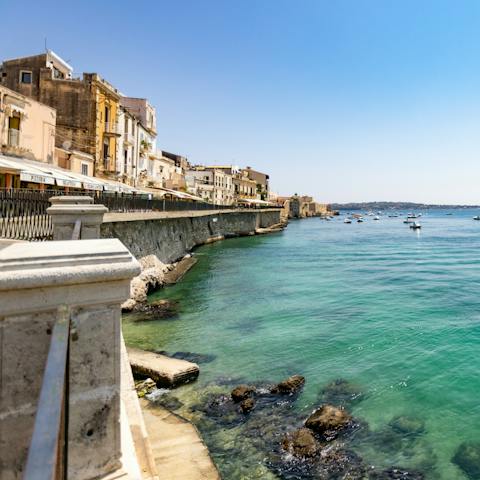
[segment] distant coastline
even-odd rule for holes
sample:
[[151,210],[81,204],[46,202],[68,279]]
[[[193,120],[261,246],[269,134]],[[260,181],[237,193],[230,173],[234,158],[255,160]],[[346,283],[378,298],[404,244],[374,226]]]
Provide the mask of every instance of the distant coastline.
[[430,204],[407,202],[352,202],[350,203],[334,203],[330,205],[332,210],[371,210],[375,211],[386,210],[413,210],[436,209],[457,209],[480,208],[478,205],[464,205]]

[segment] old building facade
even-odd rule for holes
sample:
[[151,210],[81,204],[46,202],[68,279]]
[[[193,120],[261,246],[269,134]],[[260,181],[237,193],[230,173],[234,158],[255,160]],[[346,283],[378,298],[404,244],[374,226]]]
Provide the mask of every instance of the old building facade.
[[114,87],[95,73],[84,73],[82,79],[73,78],[73,68],[52,51],[38,55],[4,61],[0,69],[1,84],[56,109],[57,113],[56,146],[66,151],[78,151],[93,156],[95,174],[99,176],[114,176],[116,164],[116,139],[119,134],[118,123],[118,114],[120,94]]

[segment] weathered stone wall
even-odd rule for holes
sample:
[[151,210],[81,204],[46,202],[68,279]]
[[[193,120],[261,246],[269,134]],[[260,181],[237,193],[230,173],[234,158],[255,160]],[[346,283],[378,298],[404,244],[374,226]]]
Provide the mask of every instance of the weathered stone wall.
[[147,220],[119,221],[104,221],[101,228],[101,238],[118,238],[130,251],[137,259],[149,255],[156,255],[163,263],[170,263],[176,261],[196,246],[204,244],[222,238],[254,234],[256,229],[269,227],[280,223],[280,209],[263,211],[248,211],[228,212],[191,217],[182,217]]

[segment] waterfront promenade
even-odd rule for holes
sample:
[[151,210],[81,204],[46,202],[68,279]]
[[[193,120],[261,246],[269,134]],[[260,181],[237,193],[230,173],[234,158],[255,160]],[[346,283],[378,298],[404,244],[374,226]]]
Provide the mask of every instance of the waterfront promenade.
[[[100,205],[94,205],[85,197],[61,197],[53,200],[47,213],[52,219],[54,241],[32,242],[3,239],[0,243],[0,309],[2,352],[0,438],[2,480],[33,479],[33,471],[42,472],[41,478],[58,477],[65,471],[68,477],[83,480],[102,478],[110,480],[124,478],[143,480],[169,479],[214,480],[220,477],[196,429],[187,421],[166,413],[147,411],[147,425],[134,389],[132,375],[121,335],[121,304],[131,296],[131,279],[141,273],[142,258],[127,248],[130,243],[133,249],[152,249],[161,256],[165,251],[175,261],[197,245],[233,236],[254,235],[257,229],[266,230],[279,222],[279,209],[240,209],[203,211],[111,213],[103,218],[105,209]],[[7,435],[12,429],[15,424],[16,436]],[[157,264],[163,264],[154,253]],[[28,389],[29,397],[22,395]]]

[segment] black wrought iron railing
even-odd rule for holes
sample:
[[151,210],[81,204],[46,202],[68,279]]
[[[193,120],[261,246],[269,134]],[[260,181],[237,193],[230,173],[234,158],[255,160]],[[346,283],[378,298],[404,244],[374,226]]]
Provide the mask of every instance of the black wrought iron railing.
[[70,310],[65,306],[58,309],[51,336],[51,340],[36,413],[33,433],[28,454],[23,480],[58,480],[67,478],[68,442],[68,367],[70,336]]
[[33,241],[51,239],[53,235],[53,228],[51,219],[46,210],[51,206],[49,200],[51,196],[70,195],[87,195],[93,197],[95,204],[103,204],[112,212],[144,212],[155,211],[162,212],[224,210],[253,208],[258,209],[267,209],[272,207],[267,205],[255,206],[243,206],[220,205],[186,199],[178,199],[154,197],[148,194],[132,194],[113,192],[67,192],[59,190],[0,189],[0,238],[4,238]]
[[51,239],[53,234],[51,217],[45,212],[50,205],[49,201],[50,195],[44,192],[28,190],[16,190],[0,189],[0,238],[6,238],[31,241]]

